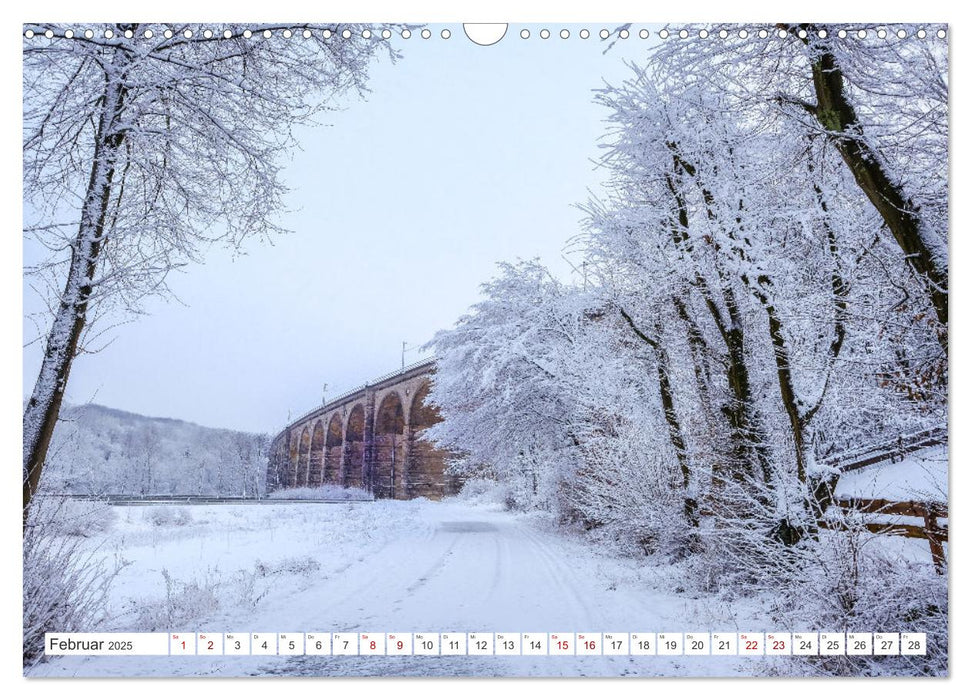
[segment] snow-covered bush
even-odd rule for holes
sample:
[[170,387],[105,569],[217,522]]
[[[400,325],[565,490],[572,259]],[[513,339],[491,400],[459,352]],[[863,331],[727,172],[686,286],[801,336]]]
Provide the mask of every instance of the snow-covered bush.
[[193,522],[193,517],[191,512],[187,508],[181,507],[174,508],[170,506],[155,506],[150,509],[146,516],[148,521],[152,524],[159,527],[182,527],[188,525]]
[[306,576],[310,576],[319,571],[320,567],[319,561],[309,556],[295,557],[285,558],[275,562],[264,562],[258,559],[254,565],[254,571],[256,575],[262,578],[282,574],[290,574]]
[[81,539],[63,536],[52,529],[34,525],[26,530],[23,541],[23,661],[26,668],[43,660],[44,636],[45,632],[95,632],[108,616],[108,593],[113,580],[121,565],[109,566],[96,549],[83,549]]
[[39,495],[32,503],[29,515],[29,526],[36,528],[43,528],[48,535],[59,535],[89,537],[103,533],[110,529],[117,519],[117,512],[110,504],[100,501],[85,500]]
[[864,527],[852,527],[847,531],[824,531],[812,547],[803,548],[786,578],[776,581],[779,595],[771,612],[776,620],[788,629],[806,629],[887,632],[921,632],[927,634],[927,654],[922,656],[825,656],[792,658],[795,672],[831,675],[948,675],[948,611],[947,578],[937,573],[930,561],[919,561],[897,549],[904,539],[871,534]]
[[504,500],[504,485],[493,477],[481,476],[474,476],[464,480],[460,491],[452,498],[474,504],[502,504]]
[[164,567],[161,572],[165,584],[165,596],[157,600],[136,600],[133,606],[137,613],[134,625],[138,631],[150,631],[171,630],[182,626],[195,624],[209,617],[217,611],[221,602],[219,591],[219,579],[208,571],[202,581],[195,578],[185,581],[174,578]]

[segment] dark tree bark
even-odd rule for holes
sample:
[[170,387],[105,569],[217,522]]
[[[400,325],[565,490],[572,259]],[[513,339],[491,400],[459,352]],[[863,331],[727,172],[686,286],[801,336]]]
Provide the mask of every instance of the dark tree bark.
[[808,24],[786,29],[804,29],[807,35],[803,41],[811,50],[812,78],[817,105],[803,105],[830,135],[858,185],[882,217],[904,255],[907,263],[924,284],[938,320],[945,332],[937,334],[943,351],[947,356],[948,296],[948,269],[932,253],[924,238],[919,208],[887,171],[883,160],[867,141],[853,105],[846,95],[842,70],[837,59],[829,48],[827,40],[818,38],[818,27]]
[[24,443],[23,450],[23,520],[25,529],[31,499],[38,489],[44,463],[63,400],[64,393],[73,362],[79,351],[79,344],[84,328],[100,253],[105,241],[105,224],[108,213],[118,158],[125,136],[119,126],[127,92],[123,84],[124,67],[129,61],[124,53],[116,52],[117,62],[111,66],[111,74],[106,73],[90,176],[77,234],[73,242],[70,266],[63,294],[49,334],[39,378],[25,408],[23,420]]
[[668,428],[669,439],[675,452],[682,475],[682,484],[686,492],[684,499],[684,515],[693,528],[698,526],[697,501],[690,495],[691,477],[691,469],[683,430],[675,408],[669,370],[669,359],[665,350],[660,341],[659,328],[655,328],[655,337],[652,337],[641,330],[629,314],[622,307],[619,312],[637,337],[646,343],[655,352],[660,397],[663,411]]
[[[726,378],[732,399],[722,410],[732,431],[732,454],[736,478],[742,478],[747,471],[752,477],[759,473],[764,482],[770,479],[770,462],[764,434],[754,408],[750,377],[746,359],[743,323],[735,293],[730,283],[720,276],[718,289],[724,310],[719,305],[712,289],[701,273],[697,271],[693,283],[700,293],[724,344],[727,358]],[[688,234],[688,205],[677,183],[669,173],[666,183],[677,209],[677,225],[672,227],[672,238],[675,244],[691,252],[693,244]],[[685,175],[692,178],[696,176],[696,169],[677,155],[675,144],[669,144],[672,151],[674,176]],[[713,216],[711,194],[703,190],[703,195],[709,208],[709,216]]]

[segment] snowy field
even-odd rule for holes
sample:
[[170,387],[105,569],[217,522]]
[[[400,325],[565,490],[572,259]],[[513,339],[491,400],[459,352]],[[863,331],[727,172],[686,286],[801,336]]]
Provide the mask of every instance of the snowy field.
[[[98,543],[103,554],[125,564],[111,592],[114,630],[307,632],[312,631],[507,631],[524,632],[761,630],[771,625],[754,615],[738,617],[721,603],[679,594],[671,571],[646,568],[644,562],[599,555],[588,545],[557,532],[542,519],[503,512],[497,506],[455,501],[440,503],[422,501],[345,504],[195,506],[170,512],[139,506],[115,506],[118,517]],[[770,672],[769,661],[730,657],[277,657],[56,657],[32,670],[36,676],[245,676],[249,675],[370,676],[393,675],[450,676],[461,675],[506,676],[749,675]]]

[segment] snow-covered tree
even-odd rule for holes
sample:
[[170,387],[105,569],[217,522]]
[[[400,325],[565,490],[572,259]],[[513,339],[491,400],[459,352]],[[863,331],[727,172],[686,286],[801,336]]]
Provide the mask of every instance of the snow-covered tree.
[[309,123],[343,93],[364,90],[368,67],[380,52],[395,56],[381,36],[384,27],[365,25],[232,25],[211,29],[191,25],[121,24],[80,26],[27,25],[23,50],[25,231],[51,254],[26,272],[46,287],[51,312],[38,323],[46,347],[39,375],[23,414],[24,517],[37,486],[74,358],[94,348],[93,319],[113,309],[133,310],[145,295],[164,293],[167,273],[188,261],[198,260],[212,242],[237,247],[251,237],[266,237],[280,230],[276,219],[285,189],[279,176],[283,158],[294,144],[294,126]]
[[947,43],[936,38],[940,25],[925,26],[926,40],[914,36],[918,27],[906,26],[888,30],[884,26],[860,24],[849,31],[844,27],[811,24],[746,26],[744,35],[735,25],[709,27],[704,39],[698,27],[688,27],[688,39],[663,42],[651,59],[661,74],[688,84],[702,83],[720,92],[730,113],[756,124],[782,117],[795,140],[802,134],[816,134],[831,145],[826,158],[841,164],[883,222],[921,290],[921,297],[939,323],[936,329],[941,350],[947,352],[948,290],[947,212],[948,124],[948,66]]
[[[600,91],[597,98],[609,111],[605,148],[606,195],[588,203],[585,229],[571,244],[586,255],[584,288],[556,281],[537,263],[508,266],[484,289],[486,300],[434,341],[441,358],[433,396],[446,417],[431,436],[509,481],[525,470],[556,499],[545,500],[592,528],[608,522],[642,522],[641,504],[652,503],[661,539],[676,540],[687,526],[718,551],[735,552],[742,567],[780,559],[779,550],[815,537],[818,520],[831,502],[836,474],[821,457],[856,444],[887,438],[946,420],[945,317],[937,315],[933,276],[912,260],[846,159],[840,137],[805,122],[806,111],[793,112],[774,82],[767,97],[742,68],[761,54],[710,49],[699,41],[657,51],[659,59],[626,82]],[[882,148],[896,153],[916,147],[874,127]],[[939,201],[927,193],[940,182],[924,185],[929,231],[938,225]],[[733,74],[725,85],[707,79],[706,61]],[[940,154],[937,129],[929,130],[930,150]]]

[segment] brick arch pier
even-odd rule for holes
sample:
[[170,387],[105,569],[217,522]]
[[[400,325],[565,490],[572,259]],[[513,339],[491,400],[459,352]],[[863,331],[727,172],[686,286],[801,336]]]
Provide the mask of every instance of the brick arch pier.
[[436,499],[456,493],[461,484],[460,479],[445,474],[446,459],[451,455],[423,438],[423,431],[441,420],[436,407],[426,402],[435,369],[434,360],[425,360],[375,380],[332,400],[292,422],[272,441],[267,474],[267,490],[332,484],[366,489],[377,498],[407,499],[421,497]]

